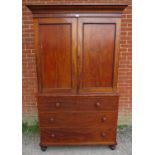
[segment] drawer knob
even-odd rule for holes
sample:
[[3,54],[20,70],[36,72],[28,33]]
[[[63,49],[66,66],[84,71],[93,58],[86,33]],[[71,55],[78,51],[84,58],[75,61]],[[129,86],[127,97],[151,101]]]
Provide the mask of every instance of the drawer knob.
[[54,118],[50,118],[50,121],[53,122],[54,122]]
[[101,134],[102,137],[105,137],[106,135],[105,131],[104,133],[103,131]]
[[96,107],[100,107],[101,105],[100,101],[99,103],[98,101],[96,104]]
[[52,138],[55,138],[55,134],[53,132],[51,135]]
[[55,105],[57,108],[60,107],[60,103],[58,101]]
[[108,119],[106,117],[102,117],[101,121],[102,119],[102,122],[104,122]]

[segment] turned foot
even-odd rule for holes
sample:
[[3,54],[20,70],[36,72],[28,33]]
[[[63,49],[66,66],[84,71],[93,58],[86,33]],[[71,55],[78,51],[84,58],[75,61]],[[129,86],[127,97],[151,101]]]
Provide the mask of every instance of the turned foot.
[[46,151],[47,150],[47,146],[40,145],[40,147],[42,151]]
[[109,145],[109,147],[111,150],[115,150],[116,149],[116,145]]

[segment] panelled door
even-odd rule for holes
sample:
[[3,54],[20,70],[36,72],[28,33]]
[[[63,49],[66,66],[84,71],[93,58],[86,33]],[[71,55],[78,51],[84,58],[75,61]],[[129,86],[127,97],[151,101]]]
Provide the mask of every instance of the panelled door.
[[38,30],[39,32],[39,47],[40,61],[39,59],[40,65],[40,81],[41,85],[40,87],[42,92],[59,93],[72,93],[77,91],[77,66],[76,57],[77,35],[77,19],[75,18],[43,18],[38,20],[39,24]]
[[111,92],[115,89],[116,85],[117,77],[118,55],[118,50],[119,52],[118,46],[119,40],[115,37],[118,35],[120,24],[118,20],[111,18],[79,18],[78,23],[78,44],[79,66],[79,93],[92,92],[98,93],[103,92]]
[[120,23],[118,19],[112,18],[90,17],[86,18],[82,17],[76,18],[57,18],[41,18],[37,21],[38,23],[38,27],[36,31],[38,31],[39,38],[38,42],[39,44],[38,55],[39,70],[38,68],[40,89],[41,92],[60,93],[89,93],[111,92],[115,89],[117,81],[118,54],[119,37],[119,33]]

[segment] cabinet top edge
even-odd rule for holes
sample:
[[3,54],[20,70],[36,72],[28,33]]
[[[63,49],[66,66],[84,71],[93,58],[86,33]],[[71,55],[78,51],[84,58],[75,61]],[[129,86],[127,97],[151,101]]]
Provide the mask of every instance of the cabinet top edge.
[[67,4],[59,4],[41,5],[29,4],[25,5],[32,11],[32,13],[36,14],[37,13],[41,13],[45,11],[71,11],[69,12],[78,11],[98,11],[102,12],[106,11],[119,12],[121,13],[128,5],[129,4],[106,4],[108,3],[104,4],[100,3],[101,4],[97,3],[83,4],[69,4],[65,3]]

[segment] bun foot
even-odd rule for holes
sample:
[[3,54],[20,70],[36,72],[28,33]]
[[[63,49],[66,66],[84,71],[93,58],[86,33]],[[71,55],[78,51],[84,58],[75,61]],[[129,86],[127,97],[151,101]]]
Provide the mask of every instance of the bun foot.
[[46,151],[47,150],[47,146],[40,145],[40,147],[42,151]]
[[116,145],[109,145],[109,147],[111,150],[115,150],[116,149]]

